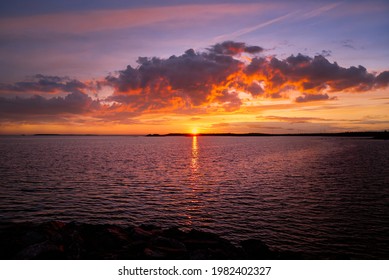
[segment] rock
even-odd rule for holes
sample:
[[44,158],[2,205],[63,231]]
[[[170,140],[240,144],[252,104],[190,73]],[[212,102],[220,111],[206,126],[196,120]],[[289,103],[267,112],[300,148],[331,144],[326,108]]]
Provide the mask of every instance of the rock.
[[123,248],[125,250],[122,255],[122,258],[120,259],[144,259],[144,251],[146,248],[148,244],[147,241],[141,240],[137,240],[130,242],[128,245]]
[[24,249],[32,245],[43,242],[47,240],[46,234],[35,225],[31,223],[17,223],[15,224],[10,224],[2,225],[0,231],[0,255],[2,259],[20,259],[20,257],[17,257],[17,254]]
[[167,256],[163,253],[157,250],[153,250],[149,248],[145,248],[144,251],[144,256],[149,259],[166,259]]
[[283,251],[279,252],[275,252],[274,254],[276,255],[276,259],[283,260],[297,260],[308,259],[308,257],[301,254],[297,252],[286,251]]
[[16,223],[0,224],[0,259],[7,259],[143,259],[198,259],[202,260],[209,259],[303,259],[302,255],[291,252],[274,252],[261,241],[252,239],[240,242],[240,246],[235,246],[229,241],[213,233],[199,231],[194,229],[188,232],[175,228],[163,229],[150,225],[142,225],[138,227],[123,227],[115,225],[96,225],[76,223],[64,223],[55,221],[40,224],[28,223]]
[[251,239],[243,241],[239,244],[241,244],[242,248],[246,255],[248,259],[274,259],[274,255],[270,250],[268,246],[261,241],[259,240],[254,239]]
[[189,259],[194,260],[204,260],[209,259],[209,254],[207,250],[192,250],[189,255]]
[[187,248],[200,249],[205,249],[209,248],[218,247],[229,242],[212,233],[198,231],[193,229],[183,238],[184,243],[189,247]]
[[144,229],[140,227],[135,227],[132,231],[132,238],[138,240],[147,240],[151,238],[153,234],[152,232]]
[[53,243],[48,241],[43,242],[31,245],[25,248],[20,252],[16,255],[17,259],[42,259],[40,260],[47,259],[45,260],[54,259],[64,259],[64,247]]
[[28,230],[23,234],[23,235],[18,238],[19,240],[23,245],[23,247],[34,244],[43,242],[47,240],[47,235],[42,231],[37,230],[33,228],[34,229]]
[[57,221],[51,221],[53,222],[49,222],[41,224],[38,228],[45,234],[47,239],[54,242],[59,243],[63,242],[63,239],[62,232],[66,225],[65,223]]
[[187,234],[187,233],[181,230],[177,227],[173,227],[168,229],[167,229],[161,232],[161,235],[167,237],[173,238],[179,240],[181,240],[185,238]]
[[83,241],[84,246],[85,254],[82,258],[93,259],[117,259],[125,251],[124,248],[129,242],[130,238],[124,229],[117,226],[107,225],[81,225],[80,228],[80,234]]
[[130,239],[128,232],[124,229],[118,226],[113,225],[110,225],[107,227],[107,231],[112,235],[112,239],[113,238],[119,242],[128,242]]
[[68,259],[76,259],[74,260],[82,259],[86,252],[84,239],[81,235],[77,227],[73,224],[69,224],[64,230],[63,234],[64,238],[64,243],[65,249],[67,256]]
[[170,258],[184,258],[187,252],[186,245],[181,242],[177,240],[172,238],[168,238],[160,236],[158,236],[151,240],[151,248],[160,252]]

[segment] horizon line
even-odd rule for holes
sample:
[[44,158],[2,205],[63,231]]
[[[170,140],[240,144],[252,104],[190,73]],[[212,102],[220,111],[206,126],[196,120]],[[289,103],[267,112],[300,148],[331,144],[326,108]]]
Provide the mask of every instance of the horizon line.
[[262,133],[258,132],[240,133],[229,132],[215,133],[176,133],[178,132],[161,134],[157,133],[137,134],[110,134],[88,133],[36,133],[28,134],[24,133],[12,134],[0,134],[0,136],[120,136],[143,137],[143,136],[150,137],[155,137],[178,136],[375,136],[378,134],[389,134],[389,128],[384,130],[374,131],[354,131],[332,132],[313,132],[291,133]]

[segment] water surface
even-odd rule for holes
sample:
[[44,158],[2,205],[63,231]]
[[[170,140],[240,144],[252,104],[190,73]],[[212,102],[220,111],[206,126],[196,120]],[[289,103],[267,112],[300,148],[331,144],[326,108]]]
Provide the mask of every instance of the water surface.
[[144,223],[165,226],[178,226],[184,229],[194,228],[214,232],[234,242],[250,238],[259,238],[275,250],[289,250],[317,255],[327,258],[389,258],[389,141],[358,138],[305,137],[140,137],[98,136],[28,136],[24,137],[0,137],[0,220],[5,221],[34,221],[39,222],[51,220],[74,221],[93,223],[138,224]]

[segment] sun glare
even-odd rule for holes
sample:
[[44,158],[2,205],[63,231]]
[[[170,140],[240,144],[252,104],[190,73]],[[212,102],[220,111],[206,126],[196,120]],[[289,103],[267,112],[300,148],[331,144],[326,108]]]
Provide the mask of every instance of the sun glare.
[[193,128],[191,132],[192,135],[197,135],[198,133],[198,129],[197,128]]

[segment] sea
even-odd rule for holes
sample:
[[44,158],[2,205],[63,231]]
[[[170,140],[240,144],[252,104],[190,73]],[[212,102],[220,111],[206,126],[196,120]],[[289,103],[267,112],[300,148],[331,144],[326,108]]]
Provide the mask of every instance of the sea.
[[102,224],[132,225],[151,224],[165,228],[178,227],[183,230],[195,229],[215,233],[235,244],[248,239],[260,239],[273,250],[290,251],[327,259],[389,259],[389,141],[354,137],[296,136],[237,137],[231,136],[179,136],[157,137],[133,136],[0,136],[0,222],[35,222],[56,221]]

